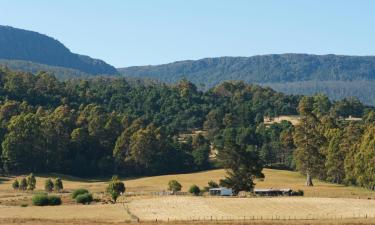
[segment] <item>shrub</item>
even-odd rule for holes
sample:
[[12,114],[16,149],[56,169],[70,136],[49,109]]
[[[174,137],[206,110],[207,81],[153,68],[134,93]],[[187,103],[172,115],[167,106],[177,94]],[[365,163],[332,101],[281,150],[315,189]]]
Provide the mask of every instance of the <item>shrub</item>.
[[48,196],[48,205],[53,205],[51,206],[57,205],[61,205],[62,202],[60,197],[55,195],[50,195],[52,196]]
[[27,178],[27,189],[30,190],[34,190],[36,186],[36,179],[33,173],[31,173]]
[[24,203],[19,206],[23,207],[27,207],[29,205],[25,203]]
[[90,204],[93,200],[92,194],[90,193],[83,193],[85,194],[81,194],[77,195],[75,199],[77,203],[86,204]]
[[56,180],[55,178],[54,184],[54,188],[56,192],[59,192],[63,190],[63,184],[61,178],[57,178]]
[[38,206],[45,206],[49,204],[49,202],[47,194],[43,193],[37,193],[39,194],[34,194],[32,198],[32,201],[33,205]]
[[19,190],[26,190],[27,188],[27,182],[26,178],[22,178],[19,184]]
[[19,188],[19,183],[17,179],[15,179],[12,184],[12,188],[15,190],[18,190]]
[[177,181],[176,180],[172,180],[168,182],[168,190],[173,191],[173,192],[180,191],[182,189],[182,185]]
[[61,205],[62,202],[60,197],[59,196],[55,196],[53,195],[49,196],[45,193],[38,193],[33,195],[32,200],[33,205],[38,206],[57,205]]
[[77,199],[75,198],[79,195],[85,194],[90,192],[86,189],[84,189],[80,188],[82,189],[77,189],[73,191],[72,196],[73,199]]
[[118,197],[123,193],[125,192],[125,184],[119,180],[120,179],[116,176],[113,176],[110,183],[109,184],[106,189],[106,192],[109,193],[113,201],[116,202]]
[[49,177],[46,181],[45,179],[45,187],[44,185],[45,191],[50,192],[52,192],[54,187],[54,185],[51,179]]
[[190,193],[197,196],[199,195],[201,191],[199,187],[196,185],[192,185],[189,189],[189,193]]

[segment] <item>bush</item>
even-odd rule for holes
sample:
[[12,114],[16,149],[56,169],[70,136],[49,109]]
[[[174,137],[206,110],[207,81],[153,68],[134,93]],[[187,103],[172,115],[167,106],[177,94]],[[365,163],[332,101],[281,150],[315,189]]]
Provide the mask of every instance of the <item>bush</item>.
[[33,205],[38,206],[43,206],[52,205],[50,206],[57,205],[61,205],[62,202],[60,197],[59,196],[55,196],[53,195],[49,196],[45,193],[38,193],[33,195],[32,200]]
[[54,188],[56,192],[59,192],[63,190],[63,184],[61,178],[57,178],[56,180],[55,178],[54,184]]
[[12,188],[15,190],[18,190],[19,188],[19,183],[17,179],[15,179],[12,184]]
[[27,182],[26,178],[22,178],[19,184],[19,190],[26,190],[27,188]]
[[199,187],[196,185],[192,185],[189,189],[189,193],[190,193],[197,196],[199,195],[201,191]]
[[116,176],[113,176],[110,183],[109,184],[106,189],[106,192],[109,193],[113,201],[116,202],[118,197],[123,193],[125,192],[125,184],[119,180],[120,179]]
[[27,189],[30,190],[34,190],[36,186],[36,179],[33,173],[31,173],[27,178]]
[[52,192],[54,187],[54,185],[51,179],[49,177],[46,181],[45,179],[45,187],[44,185],[45,191],[50,192]]
[[182,185],[177,181],[176,180],[172,180],[168,182],[168,190],[173,191],[173,192],[180,191],[182,189]]
[[62,202],[60,197],[55,195],[50,195],[52,196],[48,196],[48,205],[54,206],[55,205],[61,205]]
[[73,199],[77,199],[75,198],[79,195],[85,194],[90,192],[86,189],[77,189],[73,191],[72,196]]
[[19,206],[23,207],[28,207],[28,204],[24,203]]
[[86,204],[88,204],[92,202],[93,200],[93,198],[91,193],[83,193],[85,194],[81,194],[77,195],[75,199],[77,203]]
[[32,198],[32,204],[36,206],[45,206],[49,204],[49,202],[47,194],[43,193],[37,193],[39,194],[34,194]]

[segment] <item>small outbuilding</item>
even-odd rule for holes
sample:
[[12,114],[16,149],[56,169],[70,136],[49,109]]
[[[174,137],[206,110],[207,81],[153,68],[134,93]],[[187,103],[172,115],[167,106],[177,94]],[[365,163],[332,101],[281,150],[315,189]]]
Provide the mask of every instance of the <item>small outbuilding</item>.
[[253,190],[254,194],[261,196],[291,196],[292,194],[292,189],[288,188],[284,189],[275,189],[271,188],[269,189],[255,189]]
[[209,189],[209,191],[210,195],[215,196],[233,196],[233,190],[230,188],[220,187],[218,188],[213,188]]

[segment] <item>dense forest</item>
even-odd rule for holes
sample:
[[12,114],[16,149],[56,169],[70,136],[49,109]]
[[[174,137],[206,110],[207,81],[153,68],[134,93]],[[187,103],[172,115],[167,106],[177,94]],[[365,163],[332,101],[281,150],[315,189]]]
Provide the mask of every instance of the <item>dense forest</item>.
[[264,115],[271,116],[282,114],[295,114],[299,97],[283,95],[268,88],[263,88],[238,82],[223,83],[207,92],[201,92],[191,83],[185,80],[173,85],[167,85],[135,80],[130,82],[123,78],[102,78],[60,81],[46,73],[33,74],[9,71],[5,69],[1,71],[0,88],[1,97],[0,118],[1,123],[2,163],[5,171],[14,172],[22,172],[30,170],[34,172],[57,172],[84,176],[115,173],[128,175],[139,174],[154,174],[189,171],[208,167],[209,137],[197,136],[183,142],[178,141],[179,134],[187,133],[207,127],[212,134],[230,124],[244,126],[262,123]]
[[343,98],[343,96],[355,96],[359,97],[362,102],[369,105],[375,106],[375,79],[373,80],[345,81],[302,81],[298,82],[276,83],[272,83],[262,84],[262,86],[267,86],[277,91],[288,94],[314,95],[317,93],[323,93],[327,95],[332,100],[339,100]]
[[[210,58],[195,60],[181,61],[162,65],[129,67],[118,69],[124,76],[146,77],[161,80],[159,81],[174,83],[181,79],[185,78],[193,82],[201,89],[208,89],[226,80],[242,80],[249,83],[266,84],[267,86],[276,87],[281,91],[287,90],[289,94],[308,94],[323,93],[329,96],[333,100],[337,100],[352,96],[353,94],[367,104],[374,104],[373,100],[375,97],[374,89],[368,86],[360,86],[364,83],[354,81],[375,81],[375,57],[371,56],[351,56],[329,55],[287,54],[275,55],[264,55],[249,57],[226,57]],[[329,88],[328,83],[322,83],[323,80],[329,82]],[[331,87],[335,89],[333,92]]]
[[[50,37],[36,32],[0,25],[0,59],[13,60],[18,60],[10,63],[14,69],[20,70],[23,64],[27,63],[27,61],[46,65],[46,69],[49,66],[68,68],[80,71],[89,74],[108,74],[112,75],[118,73],[114,67],[101,60],[90,58],[90,57],[73,53],[60,42]],[[28,68],[23,67],[26,71],[31,72]],[[55,72],[61,72],[61,68],[58,70],[53,71]]]
[[[263,167],[296,169],[312,177],[339,183],[348,183],[371,187],[375,182],[371,172],[374,168],[370,162],[375,152],[374,129],[375,113],[373,108],[365,106],[357,98],[348,98],[338,101],[330,101],[326,95],[318,95],[307,97],[281,94],[269,88],[232,81],[223,83],[203,92],[186,79],[173,84],[156,83],[146,80],[128,80],[124,78],[103,78],[77,79],[61,81],[45,72],[34,74],[18,72],[2,69],[0,73],[0,120],[1,166],[3,173],[54,172],[82,176],[92,176],[117,174],[126,176],[177,173],[206,169],[216,165],[228,169],[228,177],[221,181],[221,185],[233,187],[235,191],[248,190],[253,187],[254,177],[263,177],[262,171]],[[264,124],[264,117],[275,117],[279,115],[294,115],[301,114],[301,123],[295,126],[287,121],[271,124]],[[361,117],[361,121],[349,121],[344,119],[350,116]]]

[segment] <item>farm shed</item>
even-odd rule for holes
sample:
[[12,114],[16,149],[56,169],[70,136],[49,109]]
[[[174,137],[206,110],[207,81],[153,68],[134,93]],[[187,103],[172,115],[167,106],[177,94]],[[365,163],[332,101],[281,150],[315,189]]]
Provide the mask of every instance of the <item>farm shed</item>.
[[288,189],[276,189],[270,188],[272,189],[254,189],[254,194],[262,196],[278,196],[283,195],[290,196],[292,193],[292,189],[286,188]]
[[233,192],[231,188],[228,188],[220,187],[218,188],[213,188],[209,189],[209,191],[210,195],[217,196],[232,196],[233,194]]

